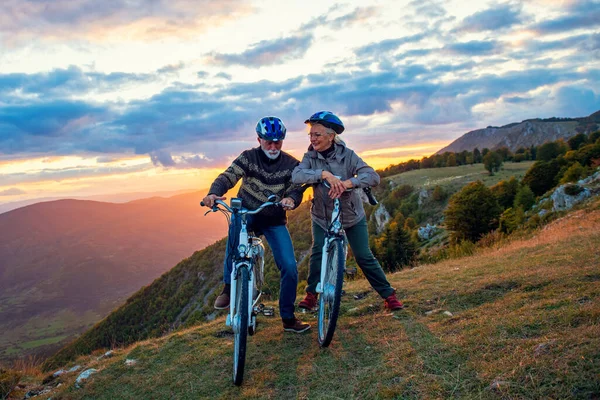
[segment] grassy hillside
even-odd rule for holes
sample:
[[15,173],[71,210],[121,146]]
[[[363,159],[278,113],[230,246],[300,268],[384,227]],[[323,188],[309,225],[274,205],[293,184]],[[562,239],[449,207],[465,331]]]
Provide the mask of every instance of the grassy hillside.
[[[259,331],[249,342],[246,380],[241,388],[231,385],[232,336],[225,331],[224,317],[159,338],[117,349],[114,357],[98,360],[98,353],[78,359],[75,363],[99,370],[80,390],[73,386],[76,373],[65,374],[53,382],[64,384],[39,398],[67,399],[208,398],[490,398],[551,398],[590,399],[600,397],[600,200],[558,220],[531,235],[482,250],[472,256],[407,270],[388,276],[408,307],[392,314],[384,311],[381,302],[362,279],[347,283],[342,312],[331,348],[322,350],[317,347],[315,331],[301,335],[283,334],[278,318],[261,317]],[[136,359],[136,365],[126,366],[125,359]],[[356,300],[353,295],[367,293],[366,297]],[[304,314],[305,319],[316,322],[310,314]]]
[[491,176],[482,164],[476,164],[452,167],[423,169],[410,171],[390,177],[388,180],[394,183],[395,186],[406,184],[416,187],[421,187],[431,189],[437,185],[443,186],[451,192],[457,191],[468,183],[478,180],[483,181],[487,186],[491,186],[503,180],[509,179],[512,176],[520,180],[531,166],[535,162],[531,161],[516,163],[510,162],[504,163],[500,171]]

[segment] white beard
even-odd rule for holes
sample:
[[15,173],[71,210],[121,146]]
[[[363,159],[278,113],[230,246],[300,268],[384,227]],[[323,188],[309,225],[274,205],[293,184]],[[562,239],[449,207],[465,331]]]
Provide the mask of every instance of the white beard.
[[264,153],[269,159],[274,160],[279,157],[281,151],[279,150],[273,151],[275,152],[270,152],[266,150],[261,148],[261,149]]

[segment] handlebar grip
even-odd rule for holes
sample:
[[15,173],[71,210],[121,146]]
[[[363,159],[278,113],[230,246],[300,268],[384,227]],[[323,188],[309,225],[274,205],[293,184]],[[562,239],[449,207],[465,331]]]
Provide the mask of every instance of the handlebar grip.
[[205,206],[206,206],[204,202],[202,201],[201,200],[200,205],[204,207]]
[[369,203],[369,204],[373,205],[373,206],[378,204],[378,202],[377,200],[372,193],[370,187],[364,187],[363,190],[367,196]]

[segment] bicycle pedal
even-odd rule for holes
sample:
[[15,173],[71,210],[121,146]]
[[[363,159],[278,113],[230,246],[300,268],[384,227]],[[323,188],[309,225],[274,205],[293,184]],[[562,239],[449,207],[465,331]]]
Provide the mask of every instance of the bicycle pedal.
[[271,317],[272,315],[273,317],[275,312],[274,307],[269,307],[265,306],[262,311],[263,315]]

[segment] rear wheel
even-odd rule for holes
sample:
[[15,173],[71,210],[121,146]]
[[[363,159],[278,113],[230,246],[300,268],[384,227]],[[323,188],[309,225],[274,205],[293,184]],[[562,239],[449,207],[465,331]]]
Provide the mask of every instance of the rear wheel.
[[323,291],[320,296],[318,316],[318,342],[321,347],[327,347],[330,343],[333,337],[339,313],[340,307],[345,259],[344,244],[341,239],[336,239],[330,245],[328,251],[324,283],[322,282]]
[[248,298],[249,274],[246,267],[242,266],[239,271],[238,281],[236,285],[235,302],[236,311],[233,317],[234,330],[234,348],[233,371],[233,380],[235,385],[241,385],[243,378],[245,362],[248,331],[248,315],[249,309]]

